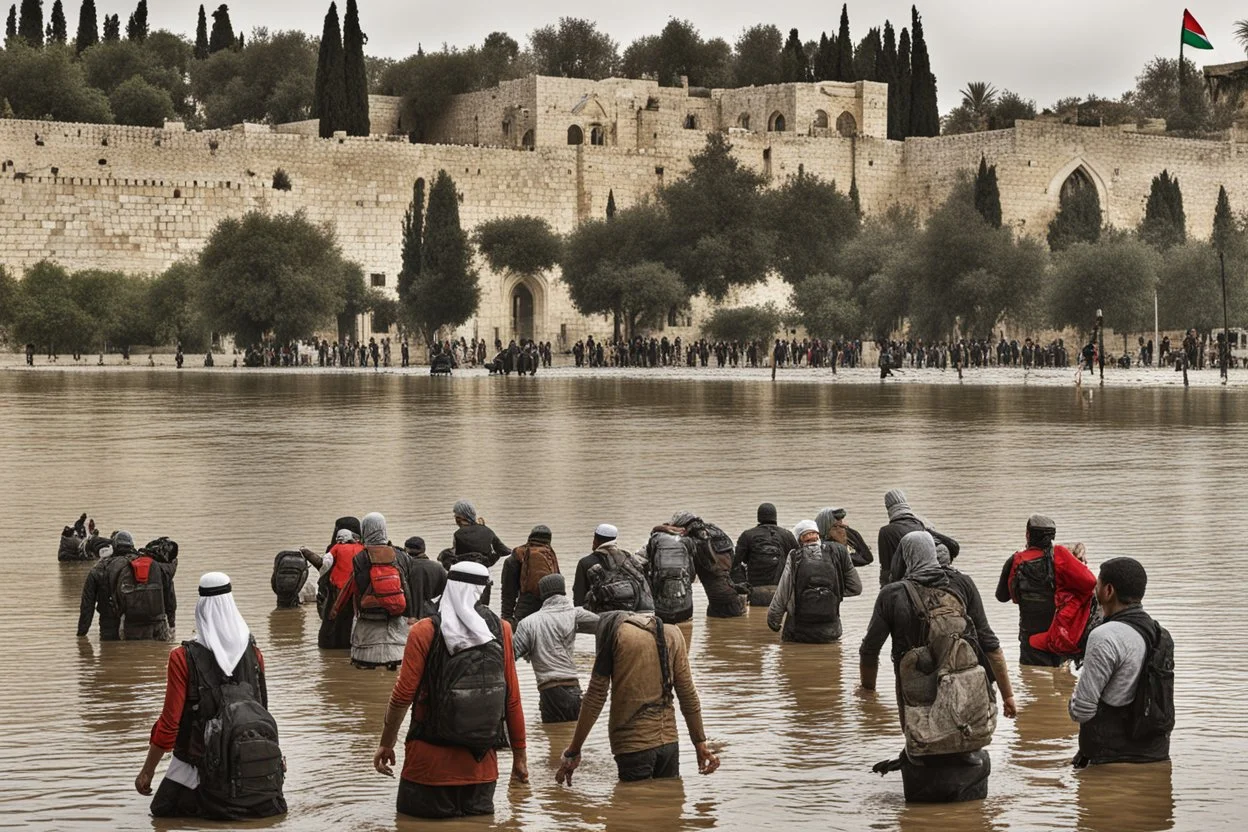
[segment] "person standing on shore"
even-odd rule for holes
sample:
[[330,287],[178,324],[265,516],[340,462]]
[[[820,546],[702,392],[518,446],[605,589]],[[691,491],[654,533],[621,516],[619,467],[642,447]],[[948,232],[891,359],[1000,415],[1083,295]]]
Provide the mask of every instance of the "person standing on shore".
[[401,726],[410,711],[411,715],[397,797],[398,813],[429,819],[491,815],[498,772],[497,752],[504,722],[513,757],[512,782],[527,783],[526,729],[516,671],[511,626],[479,602],[490,580],[486,567],[472,562],[460,562],[451,569],[438,613],[415,623],[408,632],[401,671],[393,689],[373,763],[377,772],[393,778],[396,759],[394,749]]

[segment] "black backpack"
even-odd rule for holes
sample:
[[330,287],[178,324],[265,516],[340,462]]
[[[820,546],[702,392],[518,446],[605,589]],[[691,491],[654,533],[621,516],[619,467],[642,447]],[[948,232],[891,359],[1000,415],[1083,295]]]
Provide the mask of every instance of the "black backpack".
[[1155,620],[1151,620],[1151,632],[1142,623],[1128,619],[1121,619],[1132,627],[1144,638],[1147,651],[1146,659],[1138,681],[1134,699],[1130,705],[1131,717],[1128,730],[1132,741],[1147,741],[1170,734],[1175,724],[1174,693],[1174,643],[1170,633]]
[[142,551],[162,563],[171,564],[177,561],[178,555],[178,544],[165,535],[149,542],[143,547]]
[[1041,556],[1023,562],[1015,568],[1012,580],[1011,592],[1020,602],[1025,601],[1053,604],[1056,587],[1055,565],[1053,551],[1051,547],[1045,549]]
[[117,572],[114,588],[114,607],[118,615],[125,619],[126,629],[156,624],[165,617],[164,588],[160,573],[161,566],[157,564],[151,556],[137,553],[117,559],[119,563],[114,568]]
[[688,551],[680,537],[662,531],[657,535],[650,562],[650,580],[656,612],[673,618],[691,610],[693,606],[692,589],[693,572]]
[[[479,762],[492,749],[499,747],[505,738],[505,722],[508,691],[506,682],[501,623],[498,617],[485,606],[478,604],[476,610],[486,622],[493,637],[489,642],[449,655],[441,633],[441,616],[437,612],[432,615],[435,637],[430,647],[421,685],[427,705],[426,719],[418,724],[414,719],[408,739],[417,739],[434,744],[467,748]],[[415,701],[423,701],[419,692]]]
[[187,705],[196,726],[192,750],[200,777],[199,795],[205,817],[226,820],[261,817],[284,814],[286,807],[282,792],[285,770],[276,723],[264,704],[267,696],[253,638],[233,674],[225,676],[210,650],[198,642],[183,642],[188,659]]
[[817,555],[800,548],[794,553],[792,568],[794,572],[793,580],[795,613],[795,622],[799,625],[820,625],[834,622],[838,619],[840,602],[839,583],[836,566],[821,547]]
[[288,607],[298,606],[300,594],[308,578],[307,562],[299,551],[286,550],[278,553],[275,558],[273,572],[271,578],[271,587],[276,595],[279,606]]
[[779,530],[769,528],[765,537],[751,547],[747,571],[748,582],[753,586],[770,586],[778,583],[786,553],[780,539]]
[[596,565],[590,569],[589,577],[591,584],[585,608],[598,613],[609,611],[641,611],[653,609],[653,599],[646,578],[633,563],[631,557],[626,554],[622,563],[616,564],[608,557],[606,565]]

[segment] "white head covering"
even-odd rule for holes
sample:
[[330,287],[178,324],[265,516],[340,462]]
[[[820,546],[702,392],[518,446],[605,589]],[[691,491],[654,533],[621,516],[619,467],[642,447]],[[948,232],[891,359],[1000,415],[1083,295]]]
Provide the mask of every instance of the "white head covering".
[[795,538],[800,543],[802,535],[808,532],[814,532],[818,533],[818,526],[814,521],[808,520],[802,520],[794,526],[792,532]]
[[351,543],[354,537],[354,533],[348,528],[338,529],[336,536],[336,541],[339,543]]
[[226,675],[233,674],[249,643],[251,631],[236,607],[229,576],[220,572],[211,572],[202,576],[199,585],[199,597],[195,608],[196,640],[211,650],[219,666]]
[[441,634],[449,653],[453,655],[463,650],[489,642],[494,638],[485,620],[475,608],[489,582],[489,573],[484,565],[469,560],[454,564],[448,575],[448,579],[439,604],[441,623]]
[[618,529],[613,525],[606,523],[602,523],[597,526],[594,535],[604,540],[614,540],[618,538]]

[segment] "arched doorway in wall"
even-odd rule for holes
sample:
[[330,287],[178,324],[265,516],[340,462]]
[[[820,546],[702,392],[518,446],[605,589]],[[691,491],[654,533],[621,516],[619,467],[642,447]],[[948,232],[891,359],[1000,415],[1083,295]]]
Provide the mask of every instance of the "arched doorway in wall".
[[510,296],[511,322],[512,332],[517,341],[534,339],[536,303],[533,293],[527,284],[520,282],[512,289]]
[[605,146],[605,129],[600,125],[593,125],[590,129],[590,144],[594,146]]
[[1084,167],[1080,166],[1075,168],[1066,178],[1061,187],[1059,194],[1059,203],[1069,200],[1082,188],[1096,188],[1090,176]]
[[1054,214],[1060,209],[1063,199],[1067,200],[1082,189],[1089,188],[1097,195],[1103,221],[1109,222],[1110,193],[1105,180],[1095,165],[1083,157],[1076,157],[1057,170],[1046,190],[1050,203],[1050,209]]
[[822,110],[816,110],[812,124],[813,129],[826,129],[829,125],[829,118],[827,112]]
[[843,137],[854,137],[857,133],[857,125],[855,117],[846,110],[838,118],[836,122],[836,128],[839,135]]
[[769,117],[768,124],[768,130],[772,132],[784,132],[786,128],[786,121],[784,116],[781,112],[776,111]]
[[534,130],[531,129],[526,131],[523,135],[521,143],[522,147],[526,149],[533,149],[535,145],[535,135]]
[[737,120],[737,126],[744,130],[750,130],[750,117],[748,113],[741,113]]
[[584,141],[584,136],[582,128],[578,125],[572,125],[568,128],[567,135],[567,145],[581,145]]

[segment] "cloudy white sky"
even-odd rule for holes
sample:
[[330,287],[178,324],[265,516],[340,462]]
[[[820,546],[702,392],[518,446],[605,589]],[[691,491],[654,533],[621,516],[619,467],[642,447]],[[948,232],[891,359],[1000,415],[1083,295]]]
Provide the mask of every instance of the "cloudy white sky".
[[[942,114],[958,104],[958,91],[970,80],[985,80],[1033,99],[1042,108],[1065,96],[1095,94],[1114,98],[1132,86],[1140,68],[1154,55],[1176,56],[1183,4],[1150,0],[923,0],[919,5],[937,79]],[[446,43],[463,47],[480,42],[489,31],[503,30],[524,44],[529,32],[562,16],[590,17],[624,47],[638,36],[659,32],[670,16],[690,19],[705,37],[722,37],[732,43],[743,29],[758,22],[773,23],[785,31],[796,26],[804,40],[817,39],[821,30],[835,31],[839,22],[840,3],[805,0],[640,0],[599,5],[563,0],[511,4],[490,0],[457,0],[451,3],[412,2],[408,0],[360,0],[362,27],[369,36],[368,53],[401,58],[415,51],[419,42],[428,50]],[[254,27],[295,28],[319,35],[328,0],[241,0],[230,4],[234,29],[248,32]],[[1190,8],[1214,44],[1214,51],[1187,51],[1198,65],[1244,60],[1244,49],[1233,39],[1234,22],[1248,17],[1248,4],[1226,0],[1192,0]],[[910,22],[910,2],[895,0],[849,3],[851,34],[856,41],[887,18],[899,29]],[[198,0],[148,0],[151,26],[193,34]],[[134,4],[127,0],[96,0],[100,14],[119,12],[123,22]],[[77,0],[65,0],[71,32],[77,20]]]

